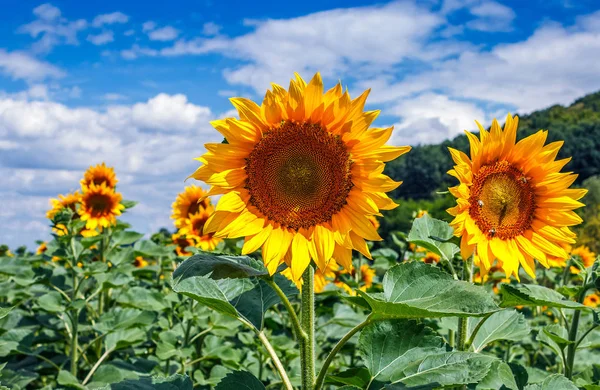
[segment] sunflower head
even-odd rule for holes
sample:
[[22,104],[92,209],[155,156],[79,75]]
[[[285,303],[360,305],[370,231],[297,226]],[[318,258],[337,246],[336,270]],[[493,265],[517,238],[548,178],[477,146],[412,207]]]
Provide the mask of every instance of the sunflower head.
[[142,268],[146,267],[149,264],[147,260],[140,256],[137,256],[134,260],[134,266],[137,268]]
[[588,295],[584,298],[583,304],[588,307],[597,308],[600,304],[600,295],[597,293],[593,293]]
[[347,269],[351,268],[352,248],[371,258],[365,240],[381,240],[369,217],[397,206],[385,193],[401,185],[382,173],[385,163],[407,152],[411,148],[385,146],[394,128],[370,129],[370,124],[379,115],[378,111],[363,111],[368,91],[354,99],[338,85],[324,93],[321,76],[317,73],[308,84],[297,74],[287,90],[276,84],[267,92],[261,106],[244,98],[231,99],[241,119],[229,118],[212,122],[213,126],[225,137],[227,143],[206,144],[207,153],[199,158],[202,166],[191,176],[212,186],[207,195],[223,194],[216,209],[203,230],[219,237],[245,237],[242,254],[250,253],[262,247],[263,261],[272,275],[280,263],[286,261],[295,280],[299,279],[312,259],[324,273],[331,258]]
[[205,233],[204,230],[206,223],[213,211],[212,207],[211,207],[201,209],[194,214],[190,214],[186,220],[184,221],[179,230],[180,234],[193,238],[196,244],[195,246],[205,251],[211,251],[215,249],[218,243],[222,241],[222,239],[214,235],[214,233]]
[[103,183],[110,188],[115,188],[118,181],[115,173],[113,167],[107,167],[104,163],[94,166],[90,166],[86,172],[84,173],[84,177],[81,181],[81,185],[83,188],[87,187],[91,184],[100,185]]
[[428,264],[435,264],[439,262],[440,260],[440,256],[432,252],[430,252],[428,251],[422,259],[422,261]]
[[186,251],[186,247],[195,247],[197,243],[195,237],[187,236],[184,234],[178,233],[172,234],[172,241],[176,246],[175,250],[178,256],[189,256],[193,253]]
[[104,182],[99,185],[92,183],[86,188],[81,198],[81,206],[79,209],[79,213],[83,221],[86,221],[86,229],[96,229],[96,227],[101,227],[105,228],[110,226],[116,224],[116,216],[120,215],[122,210],[125,208],[121,203],[122,197],[120,193],[115,192],[114,188],[110,188]]
[[58,195],[58,199],[50,199],[51,209],[47,211],[46,215],[48,219],[53,219],[62,209],[67,208],[74,212],[78,211],[77,210],[77,206],[81,200],[81,195],[78,190],[71,194],[63,195]]
[[40,255],[44,253],[48,249],[47,246],[46,242],[42,242],[38,247],[36,251],[36,255]]
[[495,119],[489,132],[479,124],[480,138],[466,131],[470,144],[470,156],[450,147],[450,152],[456,165],[448,173],[461,181],[458,186],[450,188],[450,192],[457,198],[457,205],[447,211],[455,217],[452,223],[456,235],[461,237],[461,251],[464,259],[474,254],[474,262],[486,273],[497,259],[507,276],[514,275],[518,279],[519,265],[531,276],[535,278],[535,259],[547,268],[550,261],[564,260],[569,256],[563,245],[575,243],[575,235],[568,227],[581,223],[581,219],[573,210],[584,205],[579,201],[588,190],[569,188],[577,176],[571,173],[561,173],[562,169],[571,159],[555,160],[563,141],[545,144],[548,132],[542,130],[516,143],[518,117],[508,116],[503,130]]
[[571,253],[572,256],[579,256],[583,262],[585,267],[587,268],[593,265],[593,264],[596,260],[596,254],[590,250],[590,248],[582,245],[582,246],[577,247],[572,250]]
[[200,187],[192,185],[185,188],[177,197],[175,201],[172,205],[172,213],[171,217],[174,221],[176,227],[181,228],[186,222],[186,221],[190,216],[195,214],[210,207],[210,201],[206,196],[206,192]]

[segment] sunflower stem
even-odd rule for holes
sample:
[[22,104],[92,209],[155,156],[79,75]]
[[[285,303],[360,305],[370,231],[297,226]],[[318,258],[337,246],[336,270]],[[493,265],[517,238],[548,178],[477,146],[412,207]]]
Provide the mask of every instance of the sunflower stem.
[[279,286],[271,279],[264,278],[265,282],[274,290],[281,300],[285,307],[289,315],[291,320],[294,333],[300,345],[306,342],[307,336],[304,332],[299,319],[292,305],[285,294]]
[[[458,323],[458,328],[457,332],[458,338],[458,343],[457,347],[459,351],[463,351],[467,348],[468,326],[468,318],[464,317],[460,317]],[[473,277],[473,255],[465,261],[463,269],[463,280],[472,283]]]
[[315,314],[314,293],[314,268],[310,264],[306,269],[302,277],[303,281],[302,287],[301,312],[301,326],[306,338],[301,346],[301,358],[302,390],[313,390],[315,381],[315,333],[314,318]]
[[[572,379],[573,373],[573,369],[575,357],[575,353],[578,345],[577,340],[578,329],[581,312],[581,310],[575,310],[569,330],[568,337],[570,343],[567,348],[567,354],[565,364],[565,375],[568,379]],[[580,290],[577,302],[582,304],[587,292],[591,285],[587,283],[587,276],[583,286]]]

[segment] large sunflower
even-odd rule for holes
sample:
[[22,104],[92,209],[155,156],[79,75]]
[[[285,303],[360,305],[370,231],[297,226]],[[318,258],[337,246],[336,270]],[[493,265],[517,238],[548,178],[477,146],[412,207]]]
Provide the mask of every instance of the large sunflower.
[[241,119],[228,118],[211,123],[225,138],[228,143],[210,143],[205,145],[208,152],[198,159],[204,164],[191,176],[212,186],[208,195],[223,194],[214,213],[205,225],[204,232],[214,232],[219,237],[245,237],[243,254],[251,253],[262,247],[263,260],[271,275],[285,259],[295,280],[300,278],[312,258],[323,272],[332,257],[345,268],[351,269],[351,250],[356,249],[370,258],[370,254],[365,240],[381,240],[368,216],[380,215],[379,210],[393,208],[397,206],[385,193],[401,185],[382,173],[385,163],[409,151],[410,147],[384,146],[391,135],[393,128],[369,129],[370,124],[378,116],[379,111],[362,112],[369,90],[352,100],[339,83],[324,94],[321,76],[317,73],[308,85],[298,74],[290,83],[289,91],[273,83],[273,91],[267,91],[261,106],[245,98],[234,98],[230,100],[237,109]]
[[185,188],[183,192],[179,193],[175,201],[172,205],[173,212],[171,216],[177,228],[181,228],[186,222],[190,215],[196,214],[199,210],[204,209],[210,206],[210,202],[206,196],[206,192],[200,187],[192,185]]
[[530,276],[535,277],[535,259],[547,268],[549,258],[567,259],[568,254],[562,245],[574,243],[575,234],[568,228],[583,221],[573,210],[584,205],[579,201],[588,190],[569,188],[578,175],[560,172],[570,159],[555,160],[563,141],[545,144],[548,132],[542,130],[517,142],[516,137],[518,118],[508,114],[503,131],[495,119],[489,132],[478,123],[480,138],[466,131],[470,144],[470,157],[460,151],[450,148],[451,155],[457,165],[447,173],[459,179],[460,184],[449,191],[457,198],[457,205],[447,211],[456,218],[452,222],[456,235],[462,237],[461,250],[464,259],[474,254],[474,261],[484,273],[492,267],[495,258],[508,277],[514,275],[518,278],[519,263]]
[[58,195],[58,199],[50,199],[51,209],[47,211],[46,215],[48,219],[53,219],[56,214],[64,208],[68,208],[75,212],[78,203],[79,204],[81,200],[81,195],[78,190],[71,194],[63,195]]
[[122,210],[125,208],[121,203],[122,197],[120,193],[115,192],[113,188],[108,187],[104,181],[102,184],[98,185],[91,183],[86,187],[81,199],[81,206],[79,209],[79,213],[83,221],[86,221],[86,229],[94,229],[97,227],[107,227],[116,224],[116,216],[120,215]]
[[115,188],[118,181],[115,173],[113,167],[107,167],[104,163],[94,166],[90,166],[84,174],[84,178],[80,181],[83,188],[88,187],[92,183],[96,185],[100,185],[103,183],[110,188]]

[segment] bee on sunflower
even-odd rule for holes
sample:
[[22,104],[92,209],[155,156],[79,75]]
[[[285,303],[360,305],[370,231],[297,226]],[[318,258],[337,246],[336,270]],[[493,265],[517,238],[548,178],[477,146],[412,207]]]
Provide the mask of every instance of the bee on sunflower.
[[297,74],[287,90],[275,83],[267,92],[261,106],[245,98],[230,99],[241,119],[230,118],[210,122],[226,139],[228,143],[210,143],[205,145],[207,152],[197,159],[203,164],[190,176],[211,186],[207,195],[222,195],[216,209],[204,226],[204,232],[225,238],[245,238],[242,253],[248,254],[262,248],[263,262],[272,275],[284,261],[288,266],[293,279],[298,281],[313,259],[324,274],[331,259],[348,270],[352,269],[352,249],[371,257],[365,240],[382,240],[369,217],[398,206],[385,194],[401,185],[382,173],[386,163],[409,151],[409,146],[394,147],[385,145],[392,133],[393,128],[369,128],[380,111],[363,111],[369,90],[354,99],[338,85],[324,93],[322,77],[317,73],[308,84]]
[[512,117],[509,113],[503,130],[495,119],[489,132],[477,122],[480,132],[479,138],[470,132],[466,132],[470,145],[470,157],[460,151],[450,148],[450,153],[456,165],[448,173],[460,180],[460,185],[448,189],[457,199],[457,205],[447,211],[455,217],[451,224],[455,230],[455,235],[461,236],[461,252],[464,260],[473,255],[474,262],[484,275],[496,262],[509,278],[512,274],[519,280],[519,266],[529,275],[535,279],[535,260],[549,268],[549,260],[569,258],[563,245],[575,243],[575,235],[569,228],[583,221],[573,210],[583,206],[579,201],[588,190],[569,188],[576,178],[576,174],[560,171],[571,159],[556,160],[556,156],[564,141],[559,141],[545,145],[548,132],[542,130],[517,142],[518,117]]

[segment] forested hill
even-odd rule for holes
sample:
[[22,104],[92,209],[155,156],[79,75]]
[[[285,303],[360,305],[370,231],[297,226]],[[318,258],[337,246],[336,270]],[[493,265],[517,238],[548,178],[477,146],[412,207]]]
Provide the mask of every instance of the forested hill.
[[[562,158],[572,156],[572,161],[565,167],[564,171],[572,171],[579,174],[577,184],[591,176],[600,174],[600,91],[579,99],[568,107],[558,105],[523,116],[519,115],[519,129],[517,134],[518,140],[541,129],[549,130],[547,142],[562,140],[566,141],[558,156]],[[468,141],[465,135],[461,135],[451,140],[445,141],[441,144],[417,146],[410,152],[387,165],[386,173],[396,180],[405,182],[392,195],[397,198],[430,199],[436,190],[444,190],[449,186],[455,185],[457,181],[446,173],[452,167],[453,163],[447,148],[452,147],[468,153]],[[498,118],[502,126],[505,118]]]

